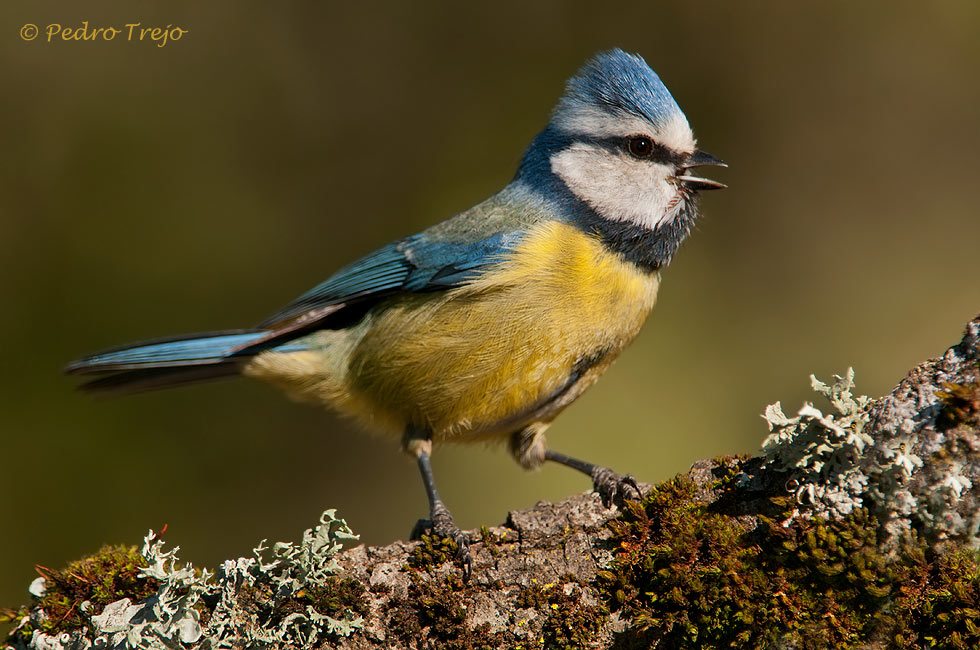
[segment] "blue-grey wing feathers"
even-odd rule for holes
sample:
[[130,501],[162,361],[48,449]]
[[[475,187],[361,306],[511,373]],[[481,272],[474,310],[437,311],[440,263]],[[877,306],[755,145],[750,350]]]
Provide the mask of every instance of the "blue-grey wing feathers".
[[404,285],[406,279],[414,268],[400,248],[404,242],[396,242],[380,249],[343,268],[325,281],[304,294],[259,325],[262,328],[292,319],[312,310],[331,305],[355,301],[370,296],[375,296],[399,289]]
[[429,240],[423,234],[410,237],[384,247],[345,267],[265,321],[254,330],[203,333],[137,343],[85,357],[69,365],[65,370],[72,374],[117,373],[84,385],[87,390],[130,392],[194,382],[238,373],[242,361],[261,351],[271,349],[281,352],[306,350],[302,336],[314,328],[331,326],[331,317],[353,306],[370,305],[393,293],[401,291],[419,292],[445,290],[467,282],[484,266],[495,261],[518,236],[512,234],[496,234],[479,241],[461,243],[443,240]]
[[463,243],[429,239],[422,235],[413,236],[388,245],[347,266],[260,324],[258,328],[269,328],[330,305],[361,303],[366,300],[377,300],[398,291],[420,292],[449,289],[467,282],[477,275],[481,268],[496,261],[519,236],[515,233],[497,233],[479,241]]

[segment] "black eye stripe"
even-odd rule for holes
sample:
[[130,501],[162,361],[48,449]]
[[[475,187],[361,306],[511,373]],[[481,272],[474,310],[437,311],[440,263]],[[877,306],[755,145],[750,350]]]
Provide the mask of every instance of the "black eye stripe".
[[[581,142],[596,145],[604,148],[611,152],[626,154],[634,158],[638,157],[630,151],[630,141],[644,134],[633,134],[625,137],[611,137],[597,138],[586,136],[579,136],[574,138],[574,142]],[[652,144],[652,150],[650,154],[638,159],[657,163],[678,166],[686,161],[689,155],[678,152],[659,143],[645,135]]]
[[[648,136],[640,134],[636,134],[620,139],[620,148],[626,151],[635,157],[661,163],[679,165],[686,157],[657,142]],[[651,148],[650,152],[644,155],[638,155],[635,149],[638,139],[648,143]]]

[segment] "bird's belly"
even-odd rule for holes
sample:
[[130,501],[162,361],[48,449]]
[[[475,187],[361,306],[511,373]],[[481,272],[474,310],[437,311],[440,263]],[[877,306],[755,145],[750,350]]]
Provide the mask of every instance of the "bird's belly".
[[372,315],[370,324],[349,353],[345,384],[355,411],[366,409],[365,417],[399,431],[409,424],[432,432],[435,439],[508,433],[531,421],[549,420],[597,376],[636,335],[655,301],[659,275],[645,272],[604,249],[599,240],[565,224],[550,221],[529,234],[506,258],[468,285],[440,294],[413,294],[399,297]]

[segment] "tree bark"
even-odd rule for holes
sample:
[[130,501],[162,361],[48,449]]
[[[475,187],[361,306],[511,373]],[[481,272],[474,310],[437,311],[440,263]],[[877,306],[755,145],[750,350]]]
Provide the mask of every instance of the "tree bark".
[[[198,576],[170,580],[163,560],[157,585],[170,584],[172,602],[185,598],[180,615],[143,606],[133,597],[107,614],[92,610],[86,627],[57,633],[33,632],[12,637],[15,645],[39,648],[105,646],[178,647],[286,647],[375,648],[712,647],[728,638],[732,647],[821,647],[816,639],[850,647],[973,647],[970,635],[980,615],[980,587],[968,554],[955,571],[944,564],[953,553],[978,548],[980,523],[980,315],[968,324],[961,343],[913,369],[888,396],[865,401],[852,395],[847,377],[830,386],[813,384],[832,401],[833,417],[807,405],[791,419],[776,405],[766,412],[773,432],[760,456],[697,462],[686,476],[656,487],[646,502],[606,507],[591,493],[510,513],[505,525],[471,532],[472,573],[466,580],[449,544],[431,538],[379,547],[358,546],[324,556],[336,562],[322,577],[309,577],[283,553],[278,565],[242,559],[228,562],[204,587]],[[809,566],[831,585],[794,611]],[[852,544],[829,569],[819,564],[863,528],[874,538],[874,548]],[[754,594],[751,580],[768,579],[784,574],[785,586]],[[44,602],[39,598],[30,613],[34,628],[40,626]],[[287,565],[293,567],[288,589],[283,578],[264,579]],[[959,598],[942,620],[943,592]],[[828,608],[813,625],[802,623],[816,606]],[[931,636],[941,621],[950,629],[942,639]],[[847,562],[863,553],[867,563],[851,569]],[[650,592],[663,584],[674,585],[670,594]],[[159,624],[149,633],[144,623],[155,615]],[[860,576],[878,586],[860,586]]]

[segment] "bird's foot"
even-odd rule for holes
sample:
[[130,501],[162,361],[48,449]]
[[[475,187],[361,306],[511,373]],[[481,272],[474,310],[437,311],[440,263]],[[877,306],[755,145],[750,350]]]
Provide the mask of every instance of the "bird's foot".
[[595,491],[600,495],[603,505],[608,508],[614,504],[620,505],[624,500],[637,500],[643,495],[633,475],[622,476],[607,468],[601,467],[596,467],[591,474]]
[[424,533],[452,542],[455,546],[455,558],[461,566],[465,580],[469,578],[472,566],[472,557],[470,551],[470,537],[457,526],[448,510],[441,504],[434,509],[430,520],[419,520],[413,529],[411,539],[416,540],[420,539]]

